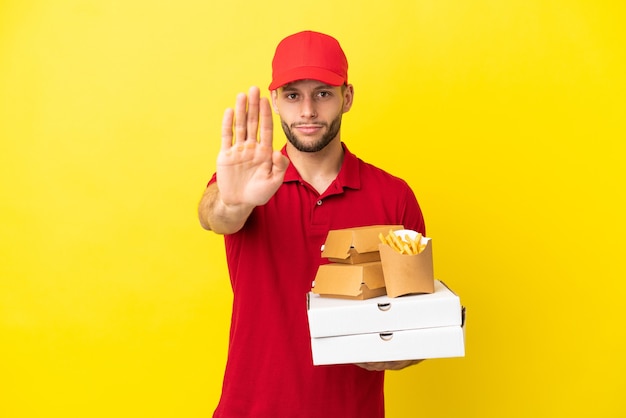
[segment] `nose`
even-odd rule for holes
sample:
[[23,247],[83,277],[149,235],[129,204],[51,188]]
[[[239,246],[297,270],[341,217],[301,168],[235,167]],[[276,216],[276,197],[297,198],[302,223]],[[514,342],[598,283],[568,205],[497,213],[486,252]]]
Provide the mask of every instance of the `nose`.
[[312,98],[309,97],[302,100],[301,113],[301,117],[306,118],[315,118],[317,115],[315,107],[315,104]]

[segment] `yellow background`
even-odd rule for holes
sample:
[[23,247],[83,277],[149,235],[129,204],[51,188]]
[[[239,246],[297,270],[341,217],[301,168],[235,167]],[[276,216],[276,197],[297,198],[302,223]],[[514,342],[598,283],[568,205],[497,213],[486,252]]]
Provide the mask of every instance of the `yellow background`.
[[[466,358],[430,360],[415,368],[387,374],[388,417],[434,417],[625,416],[624,245],[624,187],[626,67],[626,8],[623,2],[574,0],[464,1],[391,0],[365,6],[333,0],[300,3],[291,1],[5,0],[0,3],[0,417],[207,417],[218,401],[226,353],[231,297],[221,238],[201,230],[196,219],[196,203],[215,165],[223,109],[233,104],[236,93],[258,84],[266,92],[274,46],[283,36],[306,28],[328,32],[339,38],[350,60],[350,80],[355,86],[355,106],[344,118],[343,138],[357,155],[407,179],[414,189],[425,213],[429,235],[433,237],[436,275],[458,292],[468,312]],[[281,132],[276,132],[276,147],[285,142]]]

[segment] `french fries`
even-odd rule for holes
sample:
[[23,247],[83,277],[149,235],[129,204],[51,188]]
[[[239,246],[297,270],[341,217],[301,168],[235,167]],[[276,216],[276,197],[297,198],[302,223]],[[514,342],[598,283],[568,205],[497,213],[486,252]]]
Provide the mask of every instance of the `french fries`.
[[395,234],[393,230],[389,230],[389,232],[386,236],[381,233],[379,234],[379,238],[382,244],[386,244],[401,254],[414,255],[418,254],[426,248],[426,244],[421,244],[422,235],[418,232],[415,238],[411,238],[409,234],[405,234],[403,238]]

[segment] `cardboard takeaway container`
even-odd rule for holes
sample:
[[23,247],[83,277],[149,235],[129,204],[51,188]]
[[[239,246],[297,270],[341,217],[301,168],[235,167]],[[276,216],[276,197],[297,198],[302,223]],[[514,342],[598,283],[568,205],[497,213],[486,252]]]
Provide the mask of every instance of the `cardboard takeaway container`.
[[362,300],[384,295],[386,292],[381,261],[379,261],[357,264],[349,264],[333,263],[321,265],[319,267],[313,284],[312,293],[329,297]]
[[435,292],[428,294],[407,296],[396,298],[381,296],[365,301],[354,302],[333,298],[325,298],[310,292],[308,298],[309,302],[308,313],[310,333],[312,338],[357,334],[382,331],[396,331],[417,328],[428,328],[448,326],[461,326],[462,316],[460,298],[442,282],[438,280],[435,283]]
[[[388,245],[380,243],[379,248],[386,289],[386,294],[390,297],[396,297],[406,295],[424,293],[433,293],[435,289],[435,283],[433,263],[432,244],[432,239],[423,236],[421,242],[427,246],[420,254],[401,254]],[[415,231],[404,230],[394,232],[402,237],[405,233],[417,234]]]
[[452,326],[399,331],[400,332],[358,334],[349,336],[320,338],[312,339],[313,365],[319,365],[376,362],[440,358],[464,357],[464,328],[457,326]]
[[378,236],[381,232],[385,235],[391,230],[399,230],[403,229],[403,225],[373,225],[329,231],[322,252],[322,257],[327,258],[330,262],[339,263],[355,264],[376,261],[380,261],[379,246],[380,240]]
[[383,296],[361,301],[325,298],[311,292],[308,296],[308,314],[313,360],[314,365],[355,363],[453,357],[463,357],[465,353],[465,310],[462,306],[459,297],[442,282],[436,280],[434,293],[405,296],[398,298]]

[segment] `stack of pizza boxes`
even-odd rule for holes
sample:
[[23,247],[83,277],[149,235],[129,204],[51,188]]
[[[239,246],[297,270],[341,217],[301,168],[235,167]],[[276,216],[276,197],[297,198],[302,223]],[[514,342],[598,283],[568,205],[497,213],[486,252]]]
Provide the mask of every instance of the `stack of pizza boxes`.
[[[461,305],[459,297],[441,281],[434,278],[431,240],[412,231],[405,230],[402,225],[375,225],[330,231],[322,250],[322,256],[330,262],[320,265],[311,291],[308,296],[308,316],[314,365],[394,361],[465,356],[464,330],[465,308]],[[405,237],[413,243],[416,235],[422,251],[403,250],[390,241],[390,236]]]

